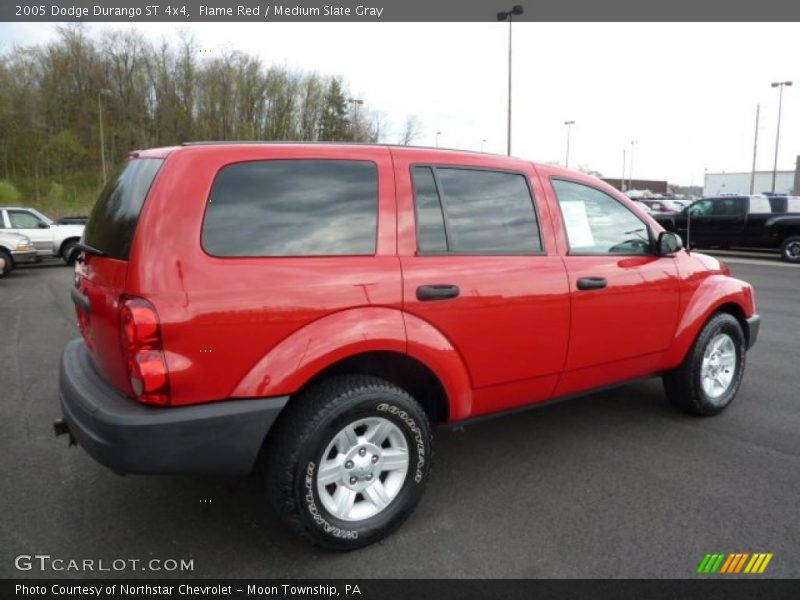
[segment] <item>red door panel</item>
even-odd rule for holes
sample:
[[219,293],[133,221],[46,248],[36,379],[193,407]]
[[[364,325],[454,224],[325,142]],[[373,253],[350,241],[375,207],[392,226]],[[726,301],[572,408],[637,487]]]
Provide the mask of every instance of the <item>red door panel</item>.
[[[566,357],[569,327],[569,287],[562,258],[557,254],[553,240],[549,210],[540,200],[544,194],[531,164],[500,157],[472,155],[447,155],[438,166],[470,167],[519,172],[526,176],[536,203],[544,254],[537,255],[418,255],[411,169],[416,164],[430,164],[430,156],[422,151],[405,150],[393,154],[397,192],[398,214],[398,246],[403,276],[403,310],[428,322],[445,335],[460,354],[469,371],[473,390],[473,415],[501,410],[549,398]],[[418,288],[430,285],[458,286],[458,297],[428,301],[417,299]]]

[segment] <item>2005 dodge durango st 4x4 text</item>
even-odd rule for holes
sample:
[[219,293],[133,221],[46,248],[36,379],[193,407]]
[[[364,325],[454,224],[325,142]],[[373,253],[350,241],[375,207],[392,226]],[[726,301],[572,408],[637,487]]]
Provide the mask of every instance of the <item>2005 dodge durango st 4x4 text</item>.
[[56,433],[67,433],[97,460],[119,473],[247,473],[264,463],[267,493],[278,513],[297,532],[327,548],[352,549],[379,540],[403,523],[418,502],[430,473],[432,426],[511,410],[653,374],[662,375],[667,396],[677,408],[699,415],[719,414],[736,396],[759,325],[751,285],[731,277],[727,266],[708,256],[683,250],[680,241],[610,186],[580,173],[506,157],[456,151],[364,145],[208,143],[132,153],[101,194],[87,224],[71,292],[83,337],[65,347],[59,376],[63,419],[56,420]]

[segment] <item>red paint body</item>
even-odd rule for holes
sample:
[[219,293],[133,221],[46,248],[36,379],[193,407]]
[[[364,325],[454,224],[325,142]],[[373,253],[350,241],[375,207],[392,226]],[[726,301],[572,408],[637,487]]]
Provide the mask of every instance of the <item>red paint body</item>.
[[[235,144],[151,150],[137,155],[166,158],[139,218],[129,262],[88,255],[77,268],[80,290],[89,297],[93,312],[82,328],[99,369],[111,383],[131,394],[119,336],[119,298],[124,294],[146,298],[158,312],[169,375],[171,405],[293,394],[322,371],[351,356],[378,351],[406,354],[427,366],[442,383],[449,405],[450,422],[547,400],[670,369],[679,365],[703,324],[717,308],[731,304],[747,318],[756,311],[751,286],[729,276],[726,267],[710,257],[679,251],[674,257],[570,256],[560,210],[550,179],[556,176],[592,185],[619,199],[659,232],[662,228],[612,187],[583,174],[504,157],[451,151],[372,146]],[[204,213],[215,175],[226,165],[243,161],[294,158],[340,158],[369,160],[377,164],[379,183],[378,240],[375,256],[331,257],[215,258],[204,252],[200,243]],[[418,256],[410,166],[418,163],[496,168],[525,174],[534,193],[544,247],[542,256]],[[462,295],[446,301],[419,302],[414,293],[419,284],[457,284]],[[609,287],[599,291],[577,291],[575,281],[585,276],[605,276]]]

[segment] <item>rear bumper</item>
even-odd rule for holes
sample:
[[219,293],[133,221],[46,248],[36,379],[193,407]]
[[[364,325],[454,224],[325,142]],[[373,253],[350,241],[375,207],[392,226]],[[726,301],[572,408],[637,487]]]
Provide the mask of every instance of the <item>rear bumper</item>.
[[59,391],[63,415],[72,436],[94,459],[118,473],[159,474],[246,474],[252,470],[266,434],[288,400],[288,396],[258,399],[232,400],[184,407],[156,408],[143,405],[124,395],[110,385],[97,373],[88,351],[81,340],[77,339],[67,345],[61,359]]
[[747,331],[745,332],[747,341],[747,348],[748,350],[753,347],[757,340],[760,328],[760,314],[754,314],[754,315],[746,319],[747,327]]

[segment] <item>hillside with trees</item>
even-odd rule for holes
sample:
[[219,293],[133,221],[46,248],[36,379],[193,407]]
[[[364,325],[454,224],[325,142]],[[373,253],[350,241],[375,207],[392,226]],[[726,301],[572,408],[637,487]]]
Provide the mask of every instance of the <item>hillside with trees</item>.
[[[349,97],[346,83],[341,78],[291,70],[266,63],[265,59],[234,50],[205,56],[191,35],[178,35],[173,42],[153,43],[137,30],[109,31],[93,38],[81,24],[58,28],[55,40],[45,45],[10,48],[0,55],[0,204],[15,201],[39,207],[55,216],[76,212],[86,214],[105,178],[105,174],[132,149],[172,145],[187,141],[222,140],[378,141],[381,137],[382,116]],[[403,132],[404,142],[411,143],[408,132]]]

